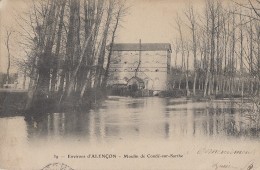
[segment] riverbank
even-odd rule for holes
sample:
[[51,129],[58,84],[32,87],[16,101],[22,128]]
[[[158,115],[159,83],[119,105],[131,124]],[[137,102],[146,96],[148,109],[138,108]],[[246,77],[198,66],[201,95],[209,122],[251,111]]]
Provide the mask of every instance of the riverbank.
[[157,94],[161,97],[167,97],[176,98],[185,97],[193,99],[212,99],[235,99],[244,98],[248,98],[252,96],[251,94],[244,94],[242,97],[241,93],[236,93],[220,92],[217,94],[210,95],[204,96],[204,91],[202,90],[196,90],[196,95],[193,95],[191,91],[189,96],[188,94],[187,96],[187,91],[183,89],[172,89],[174,90],[167,91],[163,91]]
[[0,89],[0,117],[17,116],[22,115],[26,115],[30,116],[53,112],[57,112],[70,111],[88,110],[92,108],[96,108],[100,106],[102,102],[106,99],[106,92],[99,90],[88,90],[85,94],[81,100],[79,100],[78,94],[74,94],[69,98],[61,102],[60,98],[58,94],[52,94],[51,98],[43,99],[39,99],[36,101],[34,101],[34,105],[29,109],[25,109],[26,104],[27,100],[27,91],[22,90],[8,89]]
[[[112,95],[111,91],[97,90],[92,89],[92,90],[87,91],[85,96],[79,101],[77,94],[72,95],[70,98],[60,102],[60,98],[58,94],[53,94],[51,98],[40,100],[34,102],[34,106],[28,110],[25,110],[25,107],[27,99],[27,91],[22,90],[6,89],[0,89],[0,117],[10,116],[25,115],[38,115],[46,113],[56,112],[73,111],[79,111],[83,110],[85,111],[91,109],[99,108],[102,104],[103,101],[107,99],[107,96]],[[154,93],[151,91],[140,91],[133,94],[132,95],[128,94],[126,95],[135,98],[142,97],[146,97],[157,96],[163,98],[177,98],[186,97],[187,99],[191,99],[195,101],[203,100],[222,99],[238,99],[242,97],[241,95],[237,94],[227,94],[227,93],[215,95],[208,96],[204,97],[203,92],[198,90],[196,95],[191,95],[187,97],[186,90],[175,89],[170,91],[163,91],[158,93]],[[249,98],[249,95],[245,95],[244,98]],[[121,96],[126,96],[124,95],[118,95]]]

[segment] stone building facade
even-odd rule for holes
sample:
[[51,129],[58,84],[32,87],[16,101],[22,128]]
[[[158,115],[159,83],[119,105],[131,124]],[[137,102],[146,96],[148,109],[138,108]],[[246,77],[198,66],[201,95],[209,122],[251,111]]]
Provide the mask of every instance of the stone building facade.
[[119,44],[114,44],[112,49],[112,53],[110,66],[109,73],[109,78],[108,85],[125,85],[129,86],[129,83],[134,82],[142,82],[142,88],[155,91],[163,91],[169,89],[168,81],[170,74],[171,52],[171,45],[167,43],[142,43],[130,44],[123,43]]

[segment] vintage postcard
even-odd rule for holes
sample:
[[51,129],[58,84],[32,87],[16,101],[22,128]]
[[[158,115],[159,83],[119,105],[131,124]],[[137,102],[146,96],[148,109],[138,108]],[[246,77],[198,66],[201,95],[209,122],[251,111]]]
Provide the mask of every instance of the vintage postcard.
[[260,170],[260,2],[256,0],[0,0],[0,169],[7,170],[216,170]]

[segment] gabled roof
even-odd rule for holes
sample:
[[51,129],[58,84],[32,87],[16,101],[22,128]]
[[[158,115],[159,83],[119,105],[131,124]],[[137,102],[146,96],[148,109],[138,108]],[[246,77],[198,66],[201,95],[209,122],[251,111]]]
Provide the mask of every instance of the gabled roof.
[[142,43],[141,45],[138,43],[114,43],[113,46],[112,50],[115,51],[146,51],[170,51],[171,53],[171,44],[169,43]]
[[143,83],[145,82],[140,78],[136,76],[134,76],[128,80],[127,83],[134,79],[138,81],[136,82]]

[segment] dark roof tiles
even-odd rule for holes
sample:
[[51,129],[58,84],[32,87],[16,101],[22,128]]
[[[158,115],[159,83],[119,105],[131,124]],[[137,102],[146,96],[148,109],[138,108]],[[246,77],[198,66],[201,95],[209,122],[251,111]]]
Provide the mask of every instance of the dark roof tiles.
[[118,44],[113,44],[113,46],[112,50],[115,51],[146,51],[170,51],[171,53],[171,45],[168,43],[143,43],[142,42],[141,47],[139,43],[116,43]]

